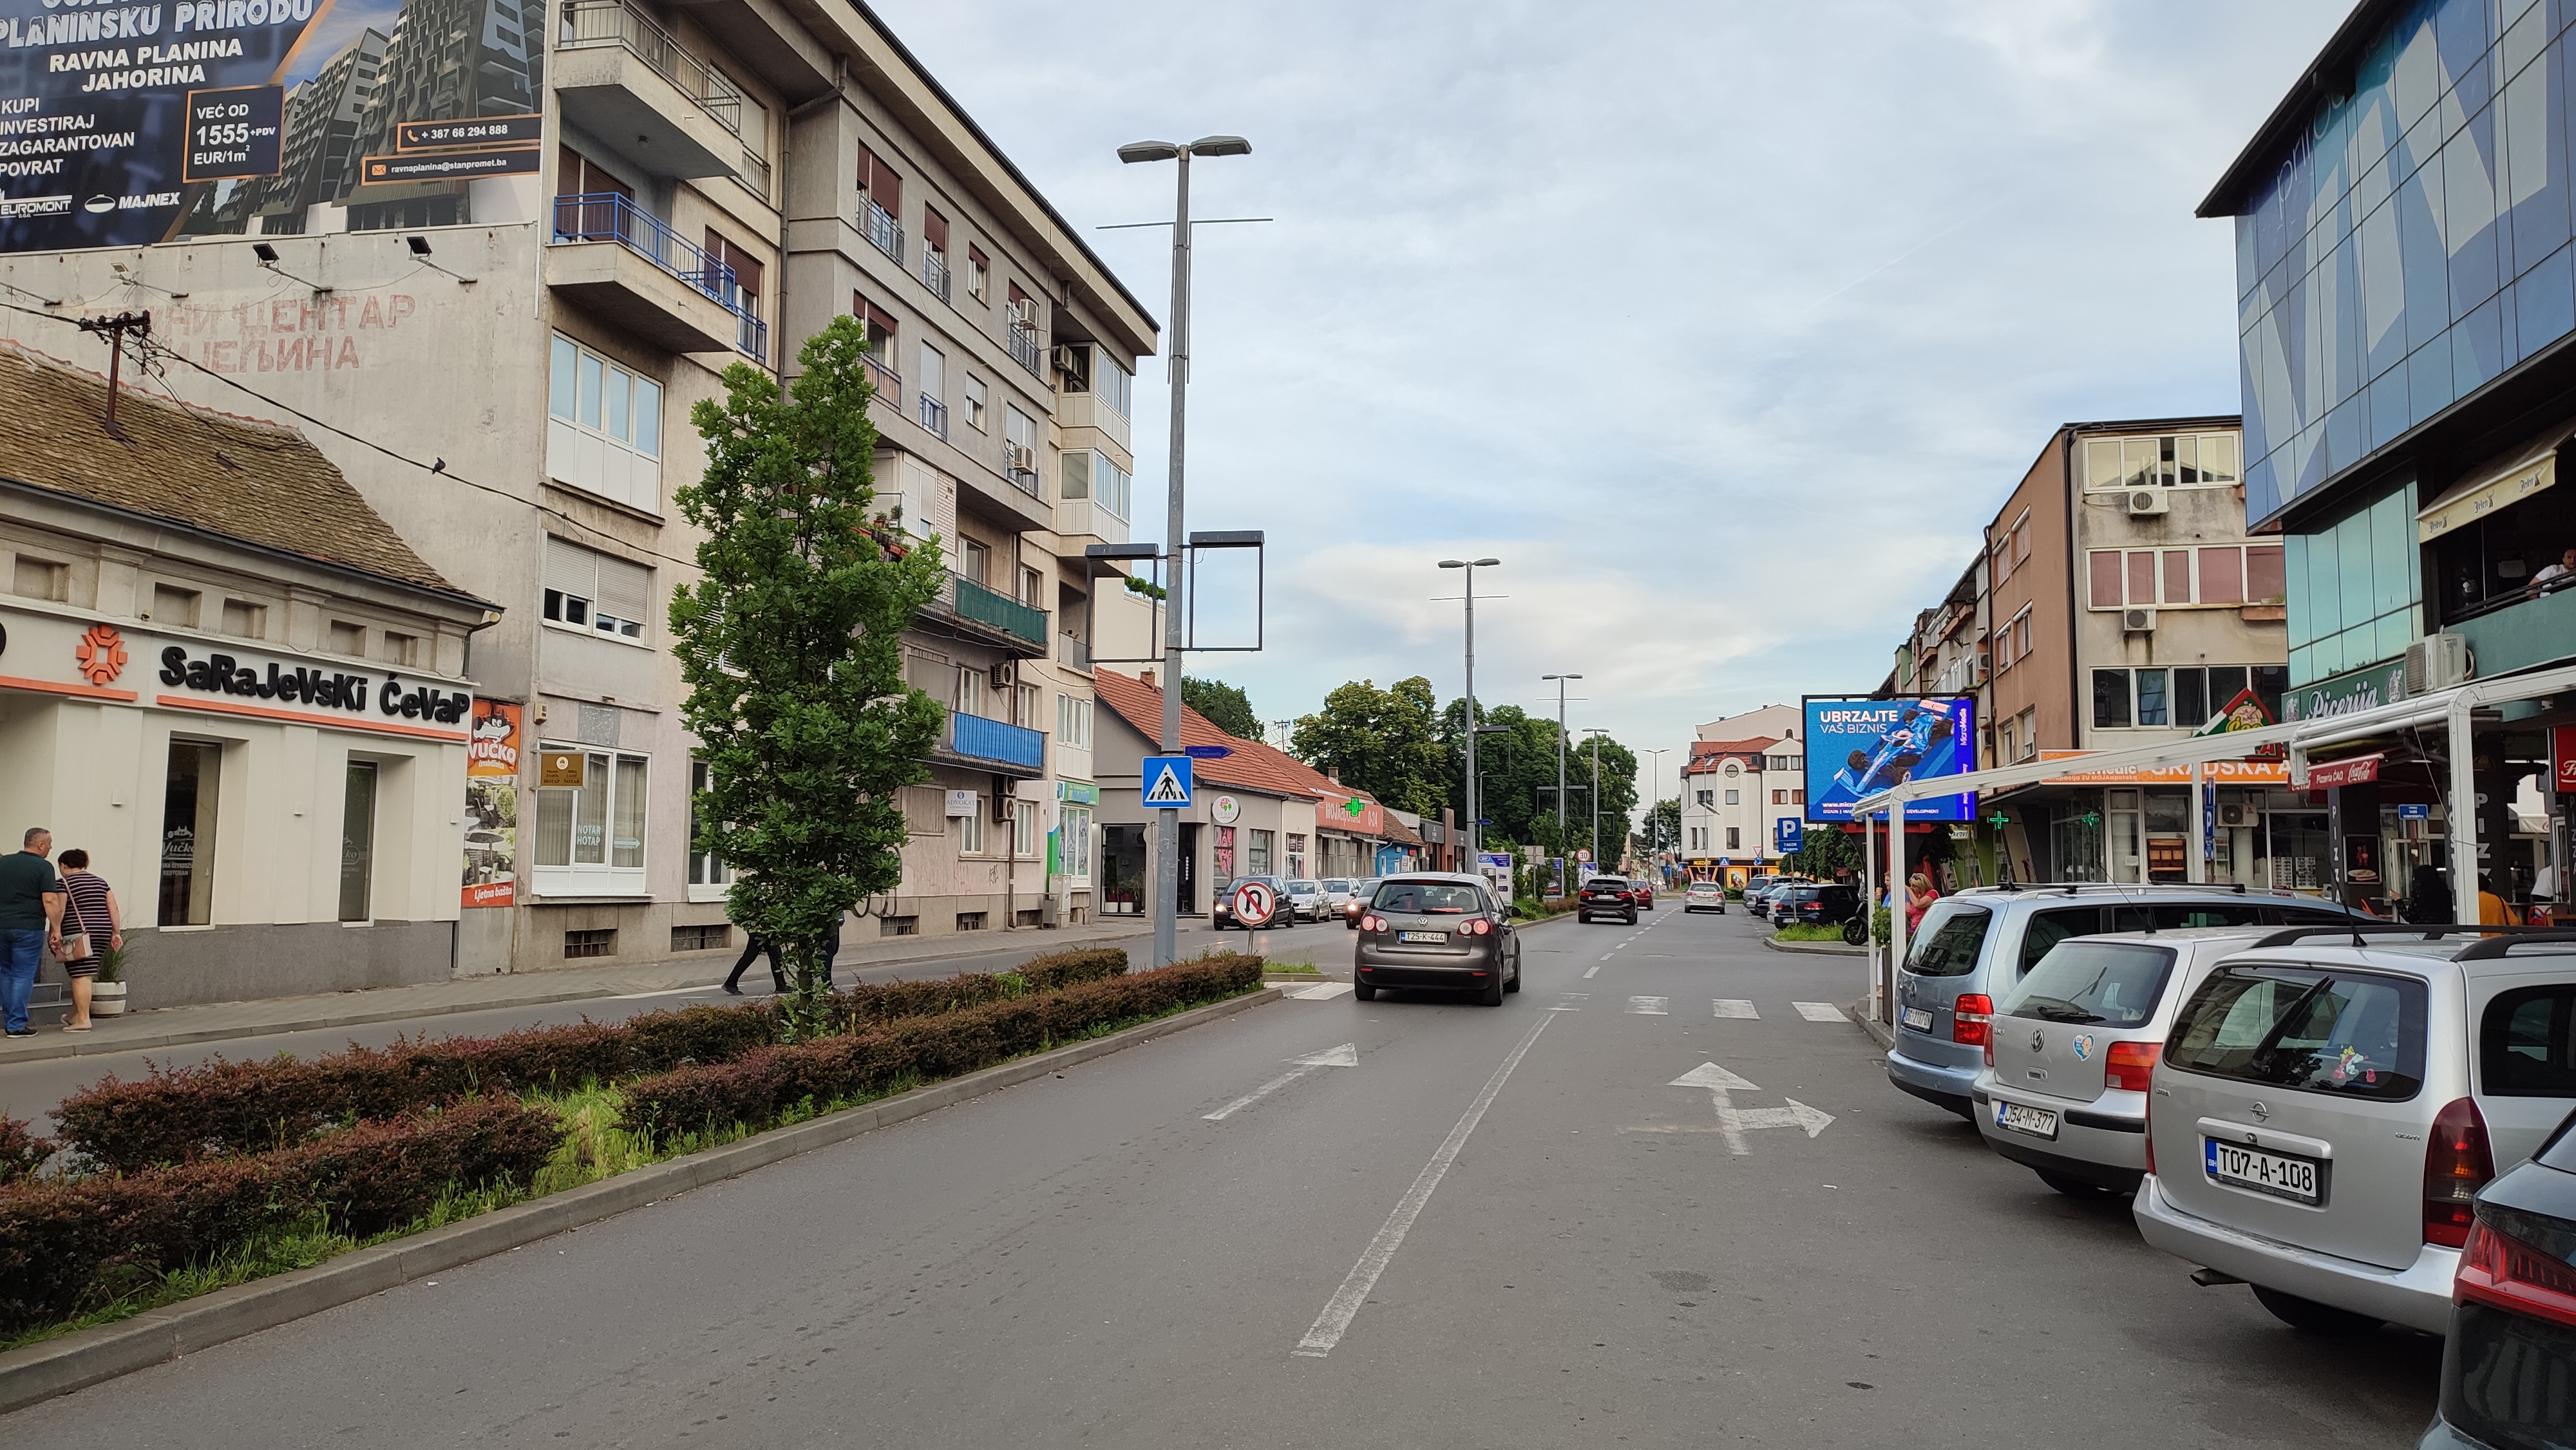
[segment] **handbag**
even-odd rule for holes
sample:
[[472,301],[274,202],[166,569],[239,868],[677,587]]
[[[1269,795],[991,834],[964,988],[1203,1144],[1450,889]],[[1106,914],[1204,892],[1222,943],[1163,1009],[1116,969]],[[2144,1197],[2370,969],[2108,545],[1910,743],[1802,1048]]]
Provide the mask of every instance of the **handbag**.
[[90,935],[85,931],[63,935],[55,951],[56,960],[65,963],[75,963],[89,960],[92,955]]

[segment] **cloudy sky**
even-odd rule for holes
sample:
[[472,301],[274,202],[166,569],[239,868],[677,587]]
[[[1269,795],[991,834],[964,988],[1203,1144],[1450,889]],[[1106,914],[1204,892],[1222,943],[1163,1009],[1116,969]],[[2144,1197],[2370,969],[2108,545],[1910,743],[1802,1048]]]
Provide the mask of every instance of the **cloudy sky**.
[[[1173,168],[1117,164],[1118,143],[1239,132],[1255,153],[1194,166],[1194,212],[1278,219],[1199,232],[1187,524],[1269,531],[1268,649],[1194,666],[1245,686],[1265,718],[1307,713],[1341,680],[1428,674],[1446,699],[1461,685],[1458,583],[1437,559],[1497,555],[1478,610],[1479,700],[1554,709],[1546,672],[1585,675],[1568,720],[1644,747],[1685,742],[1698,722],[1757,705],[1879,684],[1901,633],[1973,558],[1979,530],[2060,421],[2237,411],[2230,228],[2191,211],[2348,9],[2348,0],[1937,0],[1564,3],[1342,0],[1271,3],[874,0],[899,35],[1077,226],[1168,217]],[[1152,363],[1138,384],[1138,537],[1160,537],[1168,389]],[[1159,317],[1169,312],[1167,233],[1093,231],[1094,246]]]

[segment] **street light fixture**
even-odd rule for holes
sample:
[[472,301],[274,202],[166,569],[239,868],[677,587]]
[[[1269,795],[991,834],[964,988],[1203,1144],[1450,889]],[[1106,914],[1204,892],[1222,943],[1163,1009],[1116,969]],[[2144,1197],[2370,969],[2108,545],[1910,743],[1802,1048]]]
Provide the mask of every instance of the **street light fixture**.
[[[1117,148],[1120,161],[1130,164],[1171,160],[1178,163],[1172,270],[1172,328],[1169,367],[1171,398],[1169,426],[1167,558],[1162,696],[1163,710],[1161,748],[1166,755],[1181,753],[1183,649],[1182,551],[1187,541],[1184,522],[1185,408],[1190,356],[1191,228],[1189,213],[1189,163],[1193,155],[1232,156],[1248,154],[1251,148],[1244,137],[1217,135],[1186,144],[1144,140]],[[1165,966],[1177,959],[1177,893],[1179,881],[1179,809],[1166,807],[1159,809],[1155,849],[1156,902],[1153,965]]]
[[1498,558],[1487,557],[1473,560],[1448,559],[1438,562],[1440,569],[1465,569],[1464,650],[1467,756],[1466,760],[1467,796],[1467,852],[1472,870],[1480,847],[1480,795],[1476,763],[1477,721],[1473,683],[1474,641],[1474,569],[1481,567],[1497,567],[1501,562]]

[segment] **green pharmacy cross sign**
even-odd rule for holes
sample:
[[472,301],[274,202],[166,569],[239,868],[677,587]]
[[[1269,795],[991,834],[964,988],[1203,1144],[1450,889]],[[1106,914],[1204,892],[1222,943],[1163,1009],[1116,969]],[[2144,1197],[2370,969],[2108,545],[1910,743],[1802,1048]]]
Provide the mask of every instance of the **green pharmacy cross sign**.
[[2101,824],[2103,817],[2098,811],[2088,811],[2081,819],[2088,828],[2097,827]]
[[2010,818],[2005,813],[1998,811],[1995,815],[1989,817],[1987,823],[1999,829],[2006,827],[2010,824]]
[[1341,809],[1350,817],[1355,820],[1364,815],[1366,807],[1363,801],[1355,796],[1345,801]]

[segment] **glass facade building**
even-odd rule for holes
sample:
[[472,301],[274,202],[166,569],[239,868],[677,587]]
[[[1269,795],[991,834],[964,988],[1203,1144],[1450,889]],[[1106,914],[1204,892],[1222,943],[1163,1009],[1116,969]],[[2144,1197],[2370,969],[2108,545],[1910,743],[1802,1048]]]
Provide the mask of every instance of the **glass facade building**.
[[2293,688],[2399,656],[2421,631],[2421,550],[2416,544],[2416,488],[2411,482],[2369,501],[2357,501],[2339,517],[2284,536],[2288,588],[2289,674]]
[[[2322,102],[2273,170],[2237,203],[2236,227],[2248,523],[2263,523],[2357,462],[2576,330],[2568,153],[2576,144],[2576,108],[2567,104],[2576,60],[2563,33],[2576,8],[2556,0],[2415,0],[2399,7],[2363,48],[2346,95]],[[2337,612],[2302,631],[2293,602],[2294,642],[2347,655],[2356,630],[2377,631],[2387,609],[2359,615],[2354,606],[2396,596],[2381,574],[2375,507],[2361,556],[2372,561],[2359,588],[2339,524],[2327,569],[2310,541],[2306,573],[2311,601],[2331,592]],[[2292,600],[2299,601],[2300,553],[2292,552]]]

